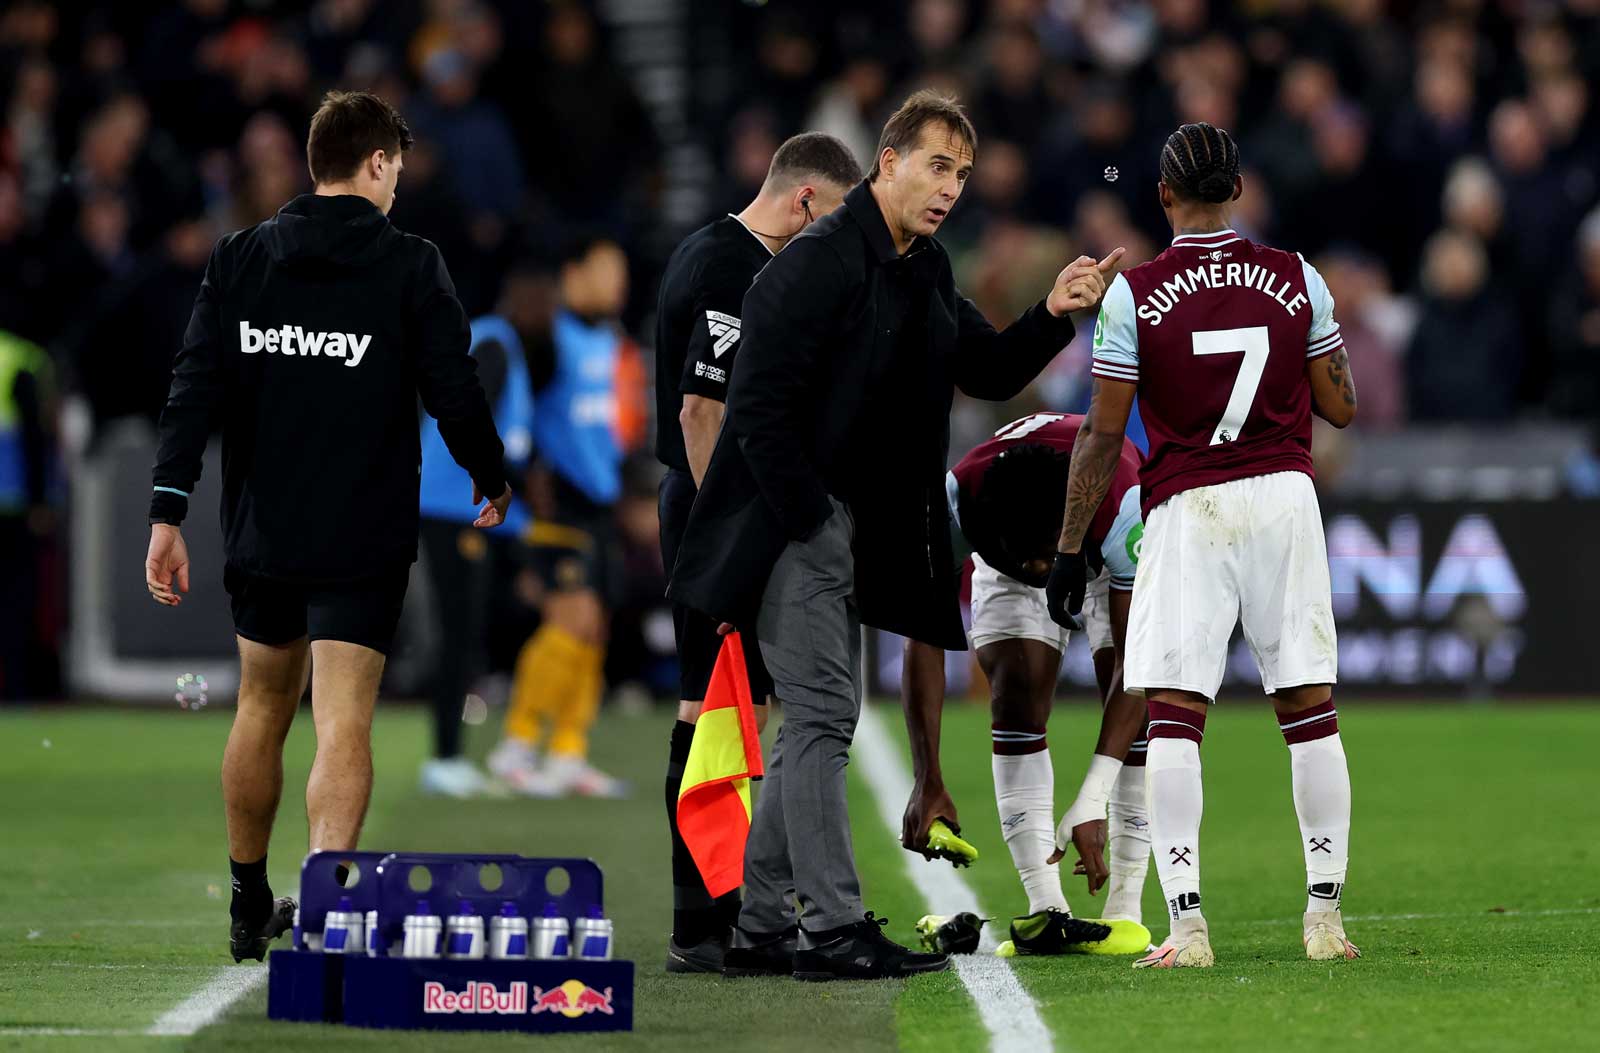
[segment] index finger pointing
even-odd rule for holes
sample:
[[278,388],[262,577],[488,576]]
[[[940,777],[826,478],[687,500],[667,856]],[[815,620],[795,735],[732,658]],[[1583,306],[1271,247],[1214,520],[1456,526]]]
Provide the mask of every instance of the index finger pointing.
[[1119,246],[1115,249],[1096,265],[1097,269],[1103,273],[1107,272],[1115,267],[1116,263],[1123,257],[1126,252],[1126,247]]
[[1080,273],[1085,269],[1094,267],[1095,261],[1091,256],[1081,256],[1070,262],[1062,269],[1060,277],[1070,277]]

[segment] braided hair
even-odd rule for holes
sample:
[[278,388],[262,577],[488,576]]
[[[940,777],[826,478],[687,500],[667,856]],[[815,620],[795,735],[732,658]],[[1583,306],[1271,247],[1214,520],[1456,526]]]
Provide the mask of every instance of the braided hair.
[[1161,177],[1174,192],[1185,198],[1215,204],[1226,202],[1232,197],[1235,180],[1239,174],[1240,158],[1238,146],[1229,133],[1208,123],[1200,122],[1182,125],[1170,135],[1163,149],[1160,166]]

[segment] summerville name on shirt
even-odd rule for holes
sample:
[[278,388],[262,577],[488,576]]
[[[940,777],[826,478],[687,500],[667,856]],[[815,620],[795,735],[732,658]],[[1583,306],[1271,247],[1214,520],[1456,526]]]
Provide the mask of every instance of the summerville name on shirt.
[[1285,295],[1290,287],[1288,280],[1262,266],[1249,263],[1229,263],[1213,262],[1182,271],[1150,290],[1138,307],[1136,313],[1153,327],[1160,325],[1166,313],[1170,312],[1180,299],[1200,289],[1217,289],[1228,286],[1254,289],[1277,301],[1292,316],[1309,302],[1302,292],[1286,299]]
[[371,334],[354,334],[303,330],[300,326],[288,325],[264,329],[256,329],[247,321],[241,321],[239,325],[240,349],[244,354],[255,354],[263,351],[290,356],[321,356],[343,359],[346,367],[358,367],[372,340]]

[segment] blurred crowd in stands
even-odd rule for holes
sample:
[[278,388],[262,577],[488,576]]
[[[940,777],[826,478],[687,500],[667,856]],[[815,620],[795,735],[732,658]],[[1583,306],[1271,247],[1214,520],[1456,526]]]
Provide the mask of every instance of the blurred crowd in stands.
[[[492,309],[504,274],[551,251],[574,228],[603,231],[630,255],[630,296],[618,320],[647,350],[658,270],[688,221],[670,222],[664,199],[684,156],[709,157],[712,175],[692,189],[700,221],[745,205],[782,138],[806,128],[836,133],[869,162],[883,119],[911,89],[930,84],[953,90],[970,106],[980,137],[975,179],[943,231],[963,289],[998,324],[1032,301],[1066,259],[1127,244],[1130,265],[1152,257],[1170,238],[1154,194],[1159,145],[1176,123],[1202,119],[1231,129],[1243,148],[1246,189],[1236,220],[1243,233],[1302,253],[1321,267],[1335,296],[1363,402],[1358,429],[1393,429],[1414,422],[1600,418],[1600,0],[1326,0],[988,0],[647,0],[593,4],[572,0],[11,0],[0,12],[0,422],[25,465],[0,471],[0,577],[43,558],[23,541],[50,535],[67,489],[57,470],[63,404],[86,406],[75,449],[121,418],[155,419],[210,246],[221,233],[260,221],[309,185],[302,149],[310,115],[327,87],[371,88],[397,104],[416,131],[392,221],[439,244],[470,313]],[[688,121],[668,128],[651,107],[662,81],[647,47],[618,48],[606,12],[657,19],[683,42]],[[1032,405],[1071,409],[1087,403],[1088,352],[1081,335],[1028,396]]]

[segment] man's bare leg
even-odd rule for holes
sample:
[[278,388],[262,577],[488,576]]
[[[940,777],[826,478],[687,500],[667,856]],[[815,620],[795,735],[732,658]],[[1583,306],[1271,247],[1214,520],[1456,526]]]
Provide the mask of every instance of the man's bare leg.
[[311,851],[355,849],[370,797],[372,781],[371,726],[385,655],[358,644],[321,639],[311,644],[313,712],[317,738],[317,750],[306,792]]
[[222,779],[233,887],[230,912],[232,918],[231,947],[235,960],[263,957],[268,943],[284,930],[293,914],[292,901],[283,910],[273,901],[266,875],[266,857],[282,784],[282,749],[306,683],[309,652],[305,638],[283,645],[266,645],[239,637],[240,685],[236,713],[223,758]]
[[237,708],[223,758],[222,779],[230,857],[237,862],[253,862],[265,857],[281,791],[283,746],[305,687],[309,654],[305,638],[277,647],[239,638],[241,676]]

